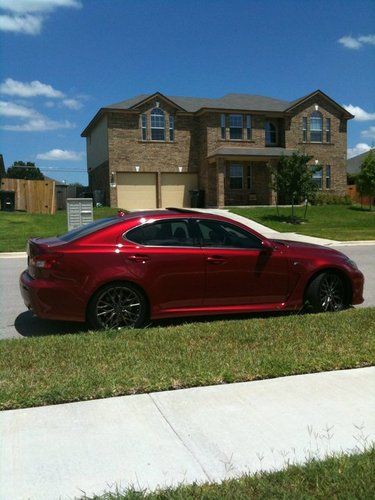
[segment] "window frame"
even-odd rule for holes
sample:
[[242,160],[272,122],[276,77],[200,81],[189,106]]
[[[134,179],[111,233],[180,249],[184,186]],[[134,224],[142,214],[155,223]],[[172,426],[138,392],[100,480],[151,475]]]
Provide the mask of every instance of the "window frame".
[[246,140],[251,140],[252,138],[252,119],[251,115],[247,114],[246,117]]
[[174,142],[175,136],[175,116],[172,114],[170,114],[169,117],[169,140],[170,142]]
[[331,190],[331,181],[332,181],[331,177],[332,171],[331,166],[329,163],[325,168],[325,189],[327,190]]
[[[231,162],[229,165],[229,189],[232,190],[240,190],[244,189],[243,185],[244,185],[243,179],[244,173],[244,165],[240,163]],[[234,167],[240,167],[241,169],[242,174],[241,177],[239,175],[235,176],[232,175],[231,170]],[[231,182],[232,179],[241,179],[241,187],[232,187]]]
[[[318,143],[318,144],[323,142],[323,116],[321,112],[317,111],[313,111],[310,115],[310,143]],[[317,120],[321,121],[320,122],[320,129],[317,128],[312,128],[314,123],[314,127],[317,121]],[[319,134],[320,139],[318,140],[313,140],[312,135],[313,134]]]
[[[313,174],[313,182],[318,185],[318,190],[321,191],[323,190],[323,167],[322,167],[319,169],[314,171]],[[317,180],[320,181],[320,185],[318,182],[316,182]],[[316,175],[319,174],[321,175]]]
[[222,113],[220,116],[220,121],[221,135],[221,139],[224,140],[226,139],[226,114]]
[[[278,130],[277,126],[274,121],[270,120],[266,120],[265,123],[265,145],[268,146],[274,146],[278,144]],[[268,132],[269,134],[273,133],[274,132],[275,136],[275,140],[274,142],[270,141],[267,140],[267,136]],[[271,124],[274,128],[274,131],[269,130],[267,130],[267,126],[271,126]]]
[[307,141],[307,123],[308,121],[307,116],[303,116],[305,117],[302,117],[302,142],[306,143]]
[[250,164],[247,166],[246,185],[247,189],[250,191],[252,191],[253,187],[253,166],[254,165]]
[[[232,141],[242,141],[243,139],[243,130],[244,122],[243,115],[241,114],[236,114],[232,113],[230,114],[229,115],[229,139]],[[232,117],[233,119],[238,118],[240,118],[241,122],[241,126],[237,125],[232,125]],[[232,137],[232,131],[237,131],[241,130],[240,137]]]
[[142,113],[140,116],[141,138],[143,142],[147,140],[147,115],[146,113]]
[[331,120],[330,118],[326,118],[325,121],[325,133],[326,143],[331,143]]
[[[151,141],[160,142],[165,142],[165,133],[166,119],[165,112],[159,107],[155,107],[151,110],[150,117],[150,139]],[[158,126],[153,125],[153,117],[160,117],[162,116],[163,118],[163,126],[158,125]],[[161,140],[160,138],[156,139],[153,138],[153,131],[160,131],[162,130],[163,132],[163,137]]]

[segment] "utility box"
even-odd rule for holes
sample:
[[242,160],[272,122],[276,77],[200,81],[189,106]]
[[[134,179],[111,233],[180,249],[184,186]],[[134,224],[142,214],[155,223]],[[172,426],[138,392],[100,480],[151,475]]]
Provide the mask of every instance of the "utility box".
[[75,228],[82,226],[91,222],[93,222],[93,198],[67,198],[67,208],[68,230],[69,231]]
[[0,209],[3,211],[14,211],[15,209],[15,193],[16,192],[12,191],[1,190],[0,193]]

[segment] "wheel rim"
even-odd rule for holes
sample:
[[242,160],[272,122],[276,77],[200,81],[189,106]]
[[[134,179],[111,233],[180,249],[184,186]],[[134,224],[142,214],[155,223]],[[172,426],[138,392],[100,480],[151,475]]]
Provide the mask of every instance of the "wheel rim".
[[141,314],[141,300],[137,292],[129,288],[122,286],[116,286],[103,291],[98,297],[96,305],[96,316],[99,323],[102,327],[107,329],[121,327],[121,326],[134,327]]
[[339,276],[332,274],[327,274],[323,279],[320,286],[320,300],[321,306],[324,311],[333,311],[342,310],[345,304],[344,302],[345,292],[343,283]]

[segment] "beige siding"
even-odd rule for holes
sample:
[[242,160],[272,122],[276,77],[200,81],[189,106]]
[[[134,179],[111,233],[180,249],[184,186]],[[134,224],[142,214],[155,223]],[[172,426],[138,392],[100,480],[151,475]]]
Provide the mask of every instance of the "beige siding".
[[92,169],[100,165],[108,160],[108,121],[106,116],[99,121],[91,131],[89,135],[86,139],[87,159],[87,167]]

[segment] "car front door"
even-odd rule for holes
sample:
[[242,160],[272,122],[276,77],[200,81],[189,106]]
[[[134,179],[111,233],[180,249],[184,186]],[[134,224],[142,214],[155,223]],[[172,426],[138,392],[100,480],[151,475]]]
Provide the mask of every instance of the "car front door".
[[282,250],[277,247],[272,250],[264,248],[260,239],[252,233],[234,224],[215,220],[201,219],[197,223],[206,265],[206,283],[203,306],[228,306],[252,304],[272,304],[281,303],[286,300],[288,289],[288,262]]
[[202,307],[205,279],[205,263],[202,251],[193,232],[192,224],[188,220],[180,219],[172,219],[148,222],[130,230],[124,235],[124,246],[121,250],[127,268],[134,275],[134,280],[143,287],[149,298],[154,312],[186,308]]

